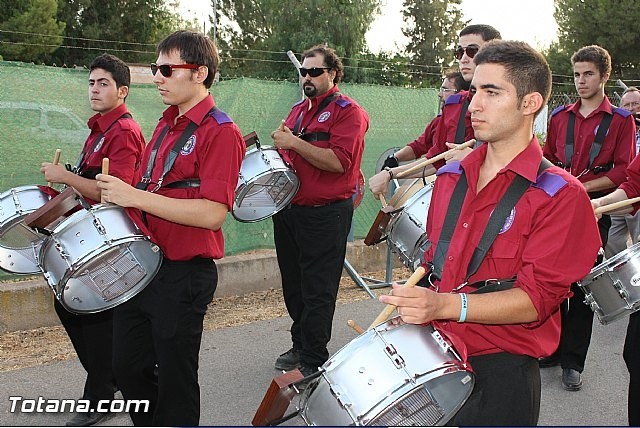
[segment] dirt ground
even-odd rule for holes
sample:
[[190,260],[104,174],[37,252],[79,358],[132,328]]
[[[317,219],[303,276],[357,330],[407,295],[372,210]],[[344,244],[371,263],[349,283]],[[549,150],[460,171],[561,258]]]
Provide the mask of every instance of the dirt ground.
[[[23,331],[11,332],[0,335],[0,373],[43,364],[55,361],[67,360],[76,357],[74,350],[62,326],[55,326]],[[231,326],[242,325],[261,320],[276,318],[287,315],[280,289],[272,289],[265,292],[254,292],[245,295],[221,298],[214,298],[205,317],[204,324],[205,330],[213,330]],[[355,284],[349,276],[342,278],[338,296],[338,304],[342,304],[370,298],[366,291]],[[407,269],[401,268],[393,270],[393,279],[399,280],[408,278],[411,272]],[[381,279],[385,279],[385,271],[362,273],[360,276]],[[372,291],[377,295],[388,292],[389,288],[379,288]]]

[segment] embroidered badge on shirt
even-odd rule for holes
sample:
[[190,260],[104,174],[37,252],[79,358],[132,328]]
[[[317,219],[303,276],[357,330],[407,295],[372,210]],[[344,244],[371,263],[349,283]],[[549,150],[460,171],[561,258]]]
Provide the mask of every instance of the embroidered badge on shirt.
[[330,116],[330,112],[326,111],[321,114],[320,114],[318,118],[318,122],[322,123],[328,120]]
[[507,231],[511,228],[513,224],[515,219],[516,211],[515,206],[511,211],[510,213],[505,220],[505,221],[502,227],[499,232],[499,234],[501,234]]
[[100,140],[95,147],[93,151],[95,153],[99,151],[103,144],[105,140],[105,139],[104,135]]
[[192,135],[187,141],[182,148],[180,152],[181,155],[185,156],[190,154],[194,150],[196,143],[196,136]]

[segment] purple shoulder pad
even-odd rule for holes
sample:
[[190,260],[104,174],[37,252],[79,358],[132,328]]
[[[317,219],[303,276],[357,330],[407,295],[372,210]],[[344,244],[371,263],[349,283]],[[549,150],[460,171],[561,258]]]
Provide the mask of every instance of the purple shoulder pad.
[[562,188],[568,183],[563,177],[552,172],[545,171],[538,176],[536,182],[531,185],[534,187],[544,191],[546,193],[551,197],[552,197]]

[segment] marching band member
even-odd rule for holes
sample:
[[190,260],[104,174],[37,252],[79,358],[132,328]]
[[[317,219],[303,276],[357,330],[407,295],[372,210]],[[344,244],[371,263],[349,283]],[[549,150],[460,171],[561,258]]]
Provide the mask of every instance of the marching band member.
[[525,43],[494,40],[484,45],[475,56],[476,70],[470,87],[474,95],[469,105],[475,137],[486,142],[461,160],[449,163],[438,171],[427,221],[427,234],[433,243],[425,255],[434,289],[419,287],[403,288],[395,283],[392,295],[379,297],[382,302],[395,305],[404,322],[418,324],[434,321],[434,326],[465,345],[476,376],[476,384],[468,401],[446,425],[536,425],[539,415],[541,381],[537,358],[556,349],[560,334],[560,303],[570,295],[569,284],[582,278],[590,271],[600,245],[597,228],[586,192],[580,182],[567,172],[544,161],[539,143],[533,132],[534,118],[545,105],[551,91],[551,71],[544,57]]
[[218,277],[214,259],[223,258],[224,242],[221,227],[233,203],[240,167],[246,148],[240,131],[227,114],[217,108],[209,91],[220,62],[216,46],[202,34],[190,31],[177,31],[160,42],[157,48],[158,57],[151,69],[163,102],[169,106],[164,112],[143,155],[141,173],[137,175],[138,186],[134,187],[110,175],[98,174],[99,186],[106,201],[125,207],[135,222],[163,251],[164,259],[157,276],[138,294],[114,310],[114,371],[125,400],[150,400],[150,412],[130,412],[134,425],[193,426],[200,424],[200,394],[198,380],[198,360],[205,313],[216,289]]

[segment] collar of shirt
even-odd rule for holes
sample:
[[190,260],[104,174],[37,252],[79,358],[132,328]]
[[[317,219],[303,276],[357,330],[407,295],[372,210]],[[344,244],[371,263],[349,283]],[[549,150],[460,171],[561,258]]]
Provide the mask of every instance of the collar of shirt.
[[103,132],[107,129],[117,120],[125,113],[129,113],[126,105],[124,103],[117,107],[113,110],[103,115],[98,113],[90,118],[88,122],[88,126],[92,131],[96,131]]
[[[210,93],[206,97],[193,107],[182,116],[199,125],[201,124],[209,112],[215,105],[214,99]],[[175,123],[175,120],[179,113],[178,106],[170,106],[164,111],[163,116],[164,120],[171,124]]]
[[[603,100],[596,110],[590,113],[588,117],[591,117],[600,113],[600,112],[604,112],[609,114],[613,114],[613,106],[605,95]],[[576,103],[572,104],[568,109],[576,114],[576,116],[582,116],[579,111],[581,104],[580,98]]]
[[[542,159],[542,150],[538,141],[537,137],[534,136],[527,147],[521,152],[504,168],[498,173],[502,174],[508,170],[520,175],[531,182],[535,182],[537,178],[539,166]],[[488,143],[484,143],[474,150],[461,161],[461,165],[469,177],[468,182],[473,191],[477,193],[477,178],[479,177],[480,169],[485,159],[488,148]]]

